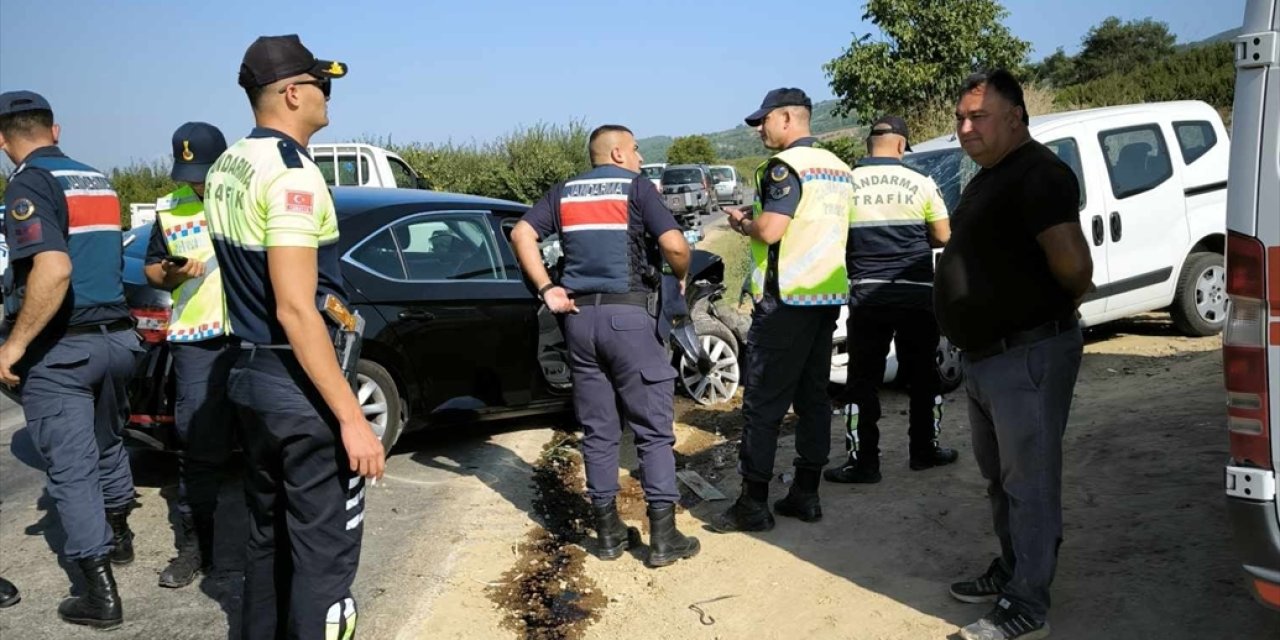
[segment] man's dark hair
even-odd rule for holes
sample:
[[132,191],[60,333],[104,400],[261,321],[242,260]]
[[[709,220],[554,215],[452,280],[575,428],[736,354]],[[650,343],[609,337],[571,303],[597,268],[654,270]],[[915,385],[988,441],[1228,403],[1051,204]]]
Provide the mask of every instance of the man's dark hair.
[[1025,102],[1023,90],[1019,82],[1008,70],[1002,68],[989,71],[974,73],[967,77],[960,92],[961,97],[985,85],[989,89],[993,90],[1012,104],[1022,109],[1022,120],[1023,124],[1029,124],[1029,116]]
[[591,132],[588,141],[589,147],[596,141],[598,137],[607,133],[611,133],[615,132],[620,133],[626,133],[634,135],[630,129],[622,125],[606,124],[598,127]]
[[0,132],[5,138],[30,137],[35,134],[51,129],[54,123],[52,110],[42,109],[33,109],[0,116]]
[[258,86],[245,88],[246,94],[253,110],[257,111],[259,107],[259,103],[265,92],[266,86]]

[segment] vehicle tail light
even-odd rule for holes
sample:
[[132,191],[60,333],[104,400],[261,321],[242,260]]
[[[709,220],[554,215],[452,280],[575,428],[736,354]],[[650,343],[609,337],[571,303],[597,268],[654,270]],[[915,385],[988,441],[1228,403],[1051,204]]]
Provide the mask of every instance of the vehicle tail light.
[[1226,261],[1229,310],[1223,337],[1223,364],[1227,398],[1230,453],[1235,463],[1268,468],[1272,465],[1270,436],[1267,357],[1269,313],[1266,284],[1266,248],[1258,239],[1232,232],[1228,236]]
[[1259,598],[1265,603],[1273,607],[1280,608],[1280,584],[1276,584],[1256,578],[1253,581],[1254,588]]
[[165,342],[170,314],[169,309],[157,308],[131,308],[131,315],[135,320],[137,332],[142,336],[144,343],[151,344]]

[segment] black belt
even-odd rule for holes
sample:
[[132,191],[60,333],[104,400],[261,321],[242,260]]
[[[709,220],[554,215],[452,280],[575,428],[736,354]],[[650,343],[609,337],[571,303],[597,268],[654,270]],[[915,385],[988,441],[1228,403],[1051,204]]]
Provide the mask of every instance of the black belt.
[[612,304],[620,304],[647,307],[649,294],[642,292],[631,292],[627,293],[601,293],[580,295],[573,298],[573,302],[579,306],[594,306]]
[[974,363],[1005,352],[1014,348],[1048,339],[1079,327],[1075,316],[1068,319],[1051,321],[1028,330],[1016,332],[996,342],[976,348],[962,350],[967,359]]
[[65,331],[65,335],[79,335],[95,333],[107,333],[131,329],[135,327],[134,321],[130,318],[123,318],[105,323],[69,326]]

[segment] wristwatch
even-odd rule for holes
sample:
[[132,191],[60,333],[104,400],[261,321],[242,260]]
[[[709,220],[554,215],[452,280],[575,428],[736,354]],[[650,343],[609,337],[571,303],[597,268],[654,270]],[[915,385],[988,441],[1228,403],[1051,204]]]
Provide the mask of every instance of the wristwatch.
[[557,286],[554,282],[549,282],[538,290],[537,294],[538,300],[544,300],[544,296],[547,291]]

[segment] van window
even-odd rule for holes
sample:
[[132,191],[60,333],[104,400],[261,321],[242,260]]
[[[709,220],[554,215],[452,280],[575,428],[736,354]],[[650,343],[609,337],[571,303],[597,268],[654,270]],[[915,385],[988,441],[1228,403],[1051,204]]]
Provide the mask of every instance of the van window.
[[[363,154],[345,153],[332,154],[323,152],[313,158],[325,177],[326,183],[330,186],[359,186],[369,181],[370,175],[370,165],[367,157]],[[337,181],[335,184],[335,167],[337,171]]]
[[718,183],[735,181],[734,170],[730,167],[712,167],[710,171],[714,182]]
[[1174,122],[1173,125],[1184,163],[1190,165],[1210,150],[1217,143],[1216,134],[1211,123],[1204,121],[1191,121],[1187,122]]
[[1162,134],[1156,124],[1150,124],[1099,132],[1099,139],[1104,152],[1113,193],[1118,200],[1129,197],[1152,189],[1169,179],[1172,175],[1171,159]]
[[1086,195],[1085,184],[1078,146],[1074,138],[1066,138],[1044,143],[1056,156],[1071,168],[1077,179],[1079,186],[1079,201],[1078,206],[1082,211],[1086,202]]
[[413,189],[418,187],[417,182],[412,171],[406,164],[395,158],[387,156],[387,158],[394,181],[397,188]]

